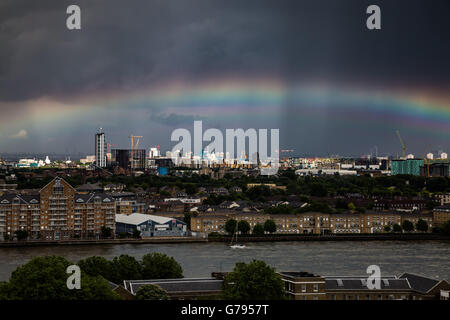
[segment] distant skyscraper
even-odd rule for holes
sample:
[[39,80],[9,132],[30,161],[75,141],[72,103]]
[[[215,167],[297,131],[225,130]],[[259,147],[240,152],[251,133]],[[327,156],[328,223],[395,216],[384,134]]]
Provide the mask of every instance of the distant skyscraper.
[[101,128],[100,128],[98,133],[96,133],[95,138],[95,154],[96,158],[95,162],[98,167],[106,167],[107,163],[107,159],[106,155],[107,151],[107,146],[106,144],[105,135]]

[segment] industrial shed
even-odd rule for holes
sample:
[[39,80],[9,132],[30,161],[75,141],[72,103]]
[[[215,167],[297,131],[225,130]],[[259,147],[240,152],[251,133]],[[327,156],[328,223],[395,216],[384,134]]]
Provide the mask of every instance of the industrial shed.
[[186,236],[186,225],[183,221],[173,218],[164,217],[160,216],[136,213],[128,215],[122,214],[116,214],[116,233],[118,234],[123,233],[132,234],[134,230],[140,230],[142,237],[167,236]]

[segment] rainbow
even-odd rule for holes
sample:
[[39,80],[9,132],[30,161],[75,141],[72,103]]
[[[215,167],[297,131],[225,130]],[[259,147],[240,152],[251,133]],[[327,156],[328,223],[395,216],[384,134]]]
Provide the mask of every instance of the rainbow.
[[53,125],[56,123],[68,126],[78,121],[101,114],[105,121],[114,121],[115,117],[119,117],[118,122],[123,116],[148,112],[200,116],[205,119],[214,119],[222,121],[232,121],[236,119],[255,118],[276,119],[294,117],[322,116],[326,114],[332,118],[348,122],[361,121],[374,121],[386,126],[398,125],[442,135],[450,133],[450,94],[426,90],[376,89],[347,86],[329,86],[313,84],[286,85],[281,81],[270,79],[215,79],[210,81],[200,82],[178,81],[168,82],[158,86],[145,87],[135,90],[116,89],[99,92],[91,92],[63,98],[47,97],[9,105],[10,109],[23,107],[25,111],[16,115],[1,117],[0,124],[4,127],[18,128],[32,122],[36,127]]

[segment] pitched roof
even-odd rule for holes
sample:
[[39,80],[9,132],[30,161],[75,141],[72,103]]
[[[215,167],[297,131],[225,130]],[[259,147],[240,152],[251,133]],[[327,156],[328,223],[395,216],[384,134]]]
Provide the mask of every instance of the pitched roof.
[[125,288],[131,292],[132,294],[136,294],[140,287],[144,285],[151,284],[157,285],[170,294],[172,293],[195,292],[210,292],[212,291],[221,292],[223,280],[219,280],[214,278],[181,278],[179,279],[165,279],[143,280],[124,280],[124,284]]
[[105,193],[91,193],[87,194],[76,194],[75,197],[75,202],[78,203],[91,203],[95,201],[95,200],[99,200],[103,202],[114,202],[114,199],[109,195]]
[[75,190],[72,185],[71,185],[64,179],[58,176],[57,176],[46,185],[42,188],[41,188],[39,192],[40,192],[48,186],[54,181],[56,180],[63,181],[71,188],[74,190]]
[[[159,224],[164,224],[174,219],[174,218],[152,215],[137,213],[133,213],[129,215],[121,214],[116,214],[116,223],[122,223],[127,224],[138,225],[148,221],[151,220]],[[178,221],[179,224],[182,221]]]
[[26,195],[10,193],[6,193],[1,196],[0,197],[0,203],[3,204],[9,204],[13,203],[15,199],[19,201],[19,204],[36,204],[40,203],[40,195],[38,194],[24,194]]
[[[367,276],[362,276],[360,277],[325,277],[325,290],[368,290],[367,283]],[[410,290],[411,288],[409,283],[407,279],[403,279],[392,276],[393,277],[382,277],[380,284],[380,290]]]
[[409,273],[405,273],[400,276],[400,278],[408,280],[413,290],[415,290],[422,293],[426,293],[427,292],[435,286],[440,281],[431,278],[414,274]]

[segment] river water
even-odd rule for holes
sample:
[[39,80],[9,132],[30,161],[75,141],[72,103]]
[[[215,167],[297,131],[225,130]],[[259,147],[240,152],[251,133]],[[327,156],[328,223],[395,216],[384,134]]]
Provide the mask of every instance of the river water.
[[237,261],[249,262],[253,259],[263,260],[280,271],[306,271],[322,275],[366,275],[366,268],[370,265],[379,265],[382,275],[399,275],[404,272],[416,273],[435,278],[450,280],[450,241],[341,241],[337,242],[293,241],[291,242],[270,242],[248,243],[246,248],[240,249],[230,249],[226,243],[147,244],[77,245],[63,246],[7,248],[0,248],[0,281],[7,280],[13,270],[35,256],[54,255],[63,256],[74,263],[86,257],[97,255],[110,259],[121,254],[129,254],[139,259],[145,254],[152,252],[161,252],[173,257],[181,264],[185,277],[208,277],[213,271],[231,271]]

